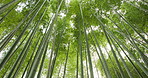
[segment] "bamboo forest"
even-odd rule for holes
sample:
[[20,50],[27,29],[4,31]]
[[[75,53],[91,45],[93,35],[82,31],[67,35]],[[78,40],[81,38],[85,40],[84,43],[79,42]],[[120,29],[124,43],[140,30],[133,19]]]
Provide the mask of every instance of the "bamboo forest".
[[0,78],[148,78],[148,0],[0,0]]

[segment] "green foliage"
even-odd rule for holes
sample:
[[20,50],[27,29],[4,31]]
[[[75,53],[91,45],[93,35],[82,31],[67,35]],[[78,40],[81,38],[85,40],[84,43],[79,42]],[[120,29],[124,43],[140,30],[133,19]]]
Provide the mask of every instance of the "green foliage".
[[[47,46],[47,51],[46,56],[44,60],[40,78],[41,77],[46,77],[59,78],[63,77],[63,72],[66,71],[65,78],[82,77],[81,64],[81,59],[82,57],[84,77],[88,78],[87,77],[87,72],[90,77],[91,72],[97,78],[96,69],[100,72],[99,76],[102,77],[118,78],[122,77],[121,71],[123,71],[123,78],[131,78],[127,70],[123,61],[124,60],[131,73],[133,78],[139,78],[141,77],[146,78],[148,75],[147,68],[148,70],[147,59],[148,59],[147,54],[148,45],[147,39],[148,27],[148,14],[147,10],[148,8],[146,4],[143,0],[141,1],[133,0],[135,1],[115,0],[48,0],[43,4],[44,0],[17,0],[19,1],[14,3],[5,9],[2,13],[0,12],[0,56],[3,55],[0,59],[0,78],[7,77],[14,77],[16,70],[20,67],[16,75],[16,78],[20,78],[24,72],[26,78],[37,77],[30,73],[38,74],[41,63],[43,58],[44,51]],[[13,0],[0,0],[0,7],[12,1]],[[65,63],[66,59],[66,53],[69,52],[67,64],[66,70],[64,70]],[[15,61],[17,66],[14,69],[14,71],[10,72],[13,68]],[[90,60],[92,60],[92,66],[93,70],[94,71],[90,72],[91,68]],[[37,64],[37,68],[32,69],[33,64]],[[22,59],[18,58],[19,56],[19,55],[26,58]],[[19,61],[23,61],[22,63],[16,62],[17,58]],[[112,51],[116,51],[114,56]],[[36,26],[38,28],[34,31],[33,31]],[[121,56],[120,58],[118,53],[120,52]],[[119,64],[122,67],[120,71]],[[26,41],[30,39],[30,43]],[[117,59],[115,59],[115,54],[117,57]],[[67,48],[70,43],[69,49]],[[22,53],[26,53],[26,56]],[[117,61],[120,61],[118,65]],[[17,6],[12,9],[15,5]],[[86,35],[85,32],[85,27],[86,29]],[[77,53],[78,55],[78,61],[77,58]],[[37,13],[38,9],[40,11]],[[124,59],[122,61],[121,57]],[[21,8],[20,10],[17,8]],[[42,14],[43,16],[41,20]],[[80,54],[82,51],[82,55]],[[35,16],[35,18],[32,17]]]

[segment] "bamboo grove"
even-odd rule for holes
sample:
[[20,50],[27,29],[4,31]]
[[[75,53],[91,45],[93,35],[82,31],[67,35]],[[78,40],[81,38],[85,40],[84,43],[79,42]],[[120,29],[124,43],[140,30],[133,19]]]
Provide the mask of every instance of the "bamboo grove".
[[145,0],[0,0],[0,78],[147,78],[148,76],[148,2]]

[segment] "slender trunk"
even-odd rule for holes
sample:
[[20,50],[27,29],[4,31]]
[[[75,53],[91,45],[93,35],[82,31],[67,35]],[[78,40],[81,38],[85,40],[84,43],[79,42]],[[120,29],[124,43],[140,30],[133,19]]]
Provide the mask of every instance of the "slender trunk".
[[[118,71],[119,69],[115,67],[113,67],[114,72],[117,78],[120,78],[120,72],[118,75]],[[106,46],[105,48],[106,52],[109,57],[110,60],[113,66],[116,66],[111,58],[111,54],[110,56],[109,52],[107,52]],[[111,70],[112,70],[112,69],[111,68]]]
[[26,66],[24,71],[21,77],[22,78],[24,78],[25,73],[27,73],[27,68],[29,71],[29,67],[31,64],[33,56],[36,54],[36,47],[37,49],[40,42],[41,36],[42,35],[40,35],[35,45],[35,47],[33,51],[33,53],[32,53],[27,65]]
[[50,58],[48,66],[48,70],[47,77],[45,78],[49,78],[50,76],[51,66],[52,62],[51,64],[53,56],[53,51],[55,47],[55,34],[54,32],[54,37],[52,45],[51,53],[50,54]]
[[0,25],[3,21],[5,17],[6,18],[11,11],[15,9],[13,8],[16,8],[19,2],[15,5],[15,6],[10,9],[0,20]]
[[[148,74],[147,69],[137,60],[134,56],[123,43],[119,40],[113,35],[112,35],[111,31],[110,33],[107,34],[110,34],[113,39],[117,40],[118,44],[122,45],[122,46],[128,53],[138,65],[143,71],[147,76]],[[109,31],[109,30],[108,29],[108,31]]]
[[127,65],[126,64],[126,63],[123,58],[118,49],[113,41],[114,40],[111,40],[119,56],[127,72],[130,77],[132,77],[131,73]]
[[[100,54],[102,58],[101,58],[103,62],[103,66],[104,66],[107,78],[111,78],[111,76],[110,72],[108,68],[108,66],[106,62],[105,58],[103,54],[100,46],[94,33],[92,32],[93,35],[96,42],[96,46],[97,45],[100,52]],[[92,31],[92,28],[91,29]]]
[[[126,27],[127,26],[124,26],[125,30],[127,33],[128,34],[124,34],[124,31],[122,31],[122,29],[112,20],[107,16],[106,17],[108,18],[118,27],[121,32],[123,32],[122,35],[123,33],[123,37],[124,36],[131,42],[134,47],[138,52],[142,58],[146,66],[148,67],[148,62],[145,60],[148,59],[139,48],[136,44],[133,38]],[[128,35],[129,35],[129,36],[128,37]]]
[[[54,69],[55,63],[57,58],[60,45],[61,41],[60,42],[59,40],[55,53],[55,55],[52,62],[50,76],[49,74],[49,78],[52,78],[52,76]],[[60,40],[62,39],[63,31],[62,31],[60,35]]]
[[[111,53],[112,52],[116,62],[120,72],[122,78],[125,78],[125,76],[122,70],[122,68],[119,62],[115,52],[113,49],[112,44],[111,46],[111,42],[110,42],[105,29],[103,24],[102,26],[101,24],[101,26],[103,30],[107,40],[111,49]],[[132,76],[130,77],[132,78]]]
[[[127,32],[129,36],[125,35],[123,36],[126,36],[127,40],[128,38],[129,40],[133,45],[137,51],[140,55],[146,66],[148,69],[148,60],[147,62],[148,57],[144,55],[144,54],[139,48],[132,37],[130,33],[130,32],[127,31],[128,30],[124,25],[125,30],[126,28],[126,33]],[[130,41],[130,39],[131,39],[131,40]]]
[[15,42],[10,49],[7,54],[4,58],[0,65],[0,70],[3,66],[8,60],[13,52],[13,51],[16,47],[16,46],[19,42],[22,37],[29,26],[38,13],[43,6],[46,1],[40,6],[40,7],[37,11],[32,17],[29,21],[28,23],[23,30],[19,36],[16,40]]
[[77,50],[76,59],[77,57],[76,64],[76,78],[78,78],[79,72],[79,52]]
[[[47,45],[43,52],[44,52],[43,56],[39,70],[38,75],[37,73],[37,78],[41,78],[41,73],[43,68],[43,64],[45,59],[48,47],[48,45]],[[48,44],[48,43],[47,42],[47,44]]]
[[28,50],[30,47],[32,40],[34,37],[37,30],[38,30],[39,24],[43,17],[47,9],[45,9],[39,20],[38,22],[37,20],[37,23],[34,29],[33,30],[33,31],[30,36],[27,42],[26,43],[26,44],[23,51],[20,53],[25,53],[24,56],[23,56],[19,66],[17,69],[17,70],[14,75],[15,76],[16,76],[20,68],[20,67],[22,64],[24,60],[25,59],[28,52]]
[[[101,52],[103,51],[101,50],[99,45],[97,45],[99,43],[96,41],[96,39],[95,40],[96,41],[96,44],[95,44],[95,42],[93,41],[93,44],[95,48],[97,54],[101,63],[103,69],[107,78],[109,78],[108,74],[109,75],[108,73],[111,73],[108,71],[109,70],[105,60],[104,55],[103,56]],[[96,38],[96,37],[91,27],[92,34],[93,34],[94,38]],[[99,46],[99,51],[97,49],[96,45]],[[94,39],[92,37],[91,35],[90,36],[92,40]],[[100,54],[99,54],[99,51],[100,51]],[[100,55],[101,54],[101,55]],[[102,56],[102,57],[101,57]]]
[[[22,25],[22,23],[23,25],[28,18],[30,14],[31,15],[34,11],[36,11],[37,8],[36,8],[40,0],[39,0],[37,4],[35,4],[35,5],[31,11],[29,11],[29,12],[24,18],[17,26],[17,27],[8,34],[0,43],[0,53],[2,51],[4,47],[5,47],[15,34],[20,28]],[[28,23],[30,21],[29,19]],[[11,54],[10,52],[9,54]]]
[[148,41],[135,29],[123,16],[120,15],[122,14],[119,14],[115,9],[115,11],[117,14],[118,15],[130,26],[133,30],[134,31],[147,43],[148,45]]
[[68,43],[68,50],[66,54],[66,58],[64,67],[64,71],[63,78],[65,78],[66,70],[67,66],[68,56],[70,49],[70,43]]
[[[147,69],[137,60],[134,56],[128,49],[119,39],[115,37],[111,31],[105,26],[104,27],[106,28],[107,32],[113,39],[117,40],[117,43],[118,41],[121,46],[122,44],[122,46],[128,53],[135,61],[138,65],[143,71],[147,76],[148,74]],[[103,23],[101,21],[99,22],[102,23],[103,26]],[[99,20],[98,17],[97,19]]]
[[[119,43],[115,40],[114,42],[116,42],[119,47],[123,52],[126,56],[129,61],[132,65],[140,77],[143,78],[140,72],[139,71],[130,58],[126,53]],[[113,42],[113,41],[112,40],[112,42]]]
[[148,10],[137,6],[129,2],[125,2],[136,8],[142,11],[147,12],[148,12]]
[[88,62],[86,50],[85,48],[85,54],[86,64],[86,68],[87,72],[86,70],[87,76],[85,77],[89,78],[88,66]]
[[81,4],[79,4],[81,17],[82,18],[83,28],[84,26],[83,30],[84,28],[84,32],[86,43],[87,52],[89,65],[90,70],[90,74],[91,78],[94,78],[93,69],[91,57],[90,52],[89,46],[87,33],[86,32],[86,28],[84,24],[83,12],[82,11]]
[[14,0],[6,4],[1,7],[0,8],[0,13],[4,12],[7,8],[10,8],[8,7],[14,4],[14,3],[18,1],[19,0]]
[[83,61],[82,57],[83,59],[82,48],[82,37],[81,30],[82,32],[80,25],[78,27],[79,32],[78,41],[78,52],[80,53],[80,57],[81,69],[81,78],[84,78],[83,71]]
[[1,78],[7,78],[5,77],[8,71],[11,67],[11,63],[8,68],[7,68],[5,72],[2,76]]

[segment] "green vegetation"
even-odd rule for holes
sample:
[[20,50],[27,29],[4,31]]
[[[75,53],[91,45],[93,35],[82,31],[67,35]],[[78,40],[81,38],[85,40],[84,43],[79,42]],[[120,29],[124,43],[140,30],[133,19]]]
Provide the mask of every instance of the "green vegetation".
[[145,0],[0,0],[0,78],[148,78],[148,2]]

